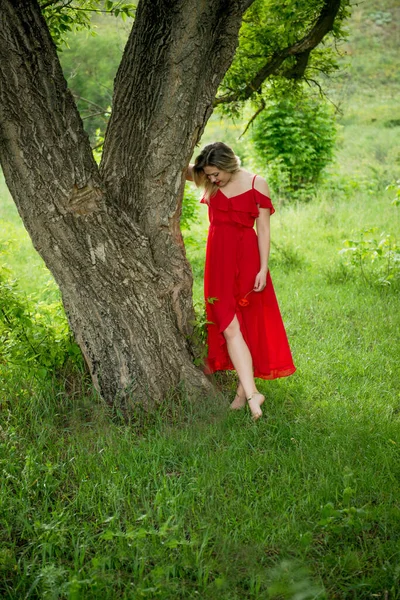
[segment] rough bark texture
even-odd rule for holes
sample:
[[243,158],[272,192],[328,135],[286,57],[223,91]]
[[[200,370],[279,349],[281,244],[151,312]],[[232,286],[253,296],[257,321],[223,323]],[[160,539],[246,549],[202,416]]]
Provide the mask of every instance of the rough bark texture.
[[69,322],[88,364],[96,387],[108,403],[130,395],[138,401],[161,400],[169,389],[182,382],[189,391],[211,392],[211,386],[200,370],[194,367],[190,337],[193,319],[191,270],[186,259],[179,227],[179,220],[185,168],[210,114],[217,87],[233,57],[242,16],[251,1],[205,0],[140,0],[136,20],[117,75],[112,117],[107,132],[101,170],[96,165],[73,98],[66,85],[53,43],[36,0],[0,0],[0,160],[8,186],[35,247],[44,259],[60,287]]

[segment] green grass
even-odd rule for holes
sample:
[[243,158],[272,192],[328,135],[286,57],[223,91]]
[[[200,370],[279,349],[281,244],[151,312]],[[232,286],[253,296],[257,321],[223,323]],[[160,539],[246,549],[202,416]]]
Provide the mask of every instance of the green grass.
[[[331,166],[316,199],[306,204],[287,205],[275,198],[277,212],[272,218],[271,272],[298,370],[290,379],[259,383],[267,397],[263,419],[253,424],[247,411],[232,414],[226,409],[234,388],[232,378],[218,378],[223,391],[216,402],[206,398],[194,405],[173,394],[151,415],[137,408],[128,424],[98,399],[82,375],[67,372],[56,380],[35,379],[24,370],[0,365],[0,477],[0,597],[8,599],[194,599],[227,600],[274,599],[395,600],[400,598],[400,398],[398,286],[380,287],[372,264],[370,285],[364,281],[359,269],[348,266],[338,254],[345,241],[372,227],[398,238],[400,208],[391,203],[393,192],[384,189],[398,177],[397,127],[384,126],[387,118],[399,118],[392,94],[398,84],[393,76],[381,81],[374,75],[385,43],[389,72],[393,65],[393,22],[373,28],[373,44],[368,45],[369,11],[399,11],[393,1],[369,2],[357,6],[353,23],[352,70],[344,88],[335,83],[346,107],[336,163]],[[0,257],[23,292],[50,304],[59,298],[56,286],[32,246],[3,183],[0,178]],[[206,208],[201,206],[197,223],[186,234],[187,249],[195,277],[194,298],[200,303],[207,223]],[[232,144],[242,127],[223,124],[215,116],[204,137],[205,142],[221,138]],[[243,157],[251,167],[249,149],[243,141]],[[365,89],[371,93],[371,102],[363,101]],[[368,61],[359,58],[370,48]],[[364,64],[363,74],[354,65]]]
[[[2,382],[1,442],[2,482],[0,511],[4,519],[0,557],[1,586],[4,598],[220,598],[225,600],[251,598],[400,598],[400,511],[398,503],[400,492],[400,376],[398,366],[398,300],[395,292],[364,284],[356,272],[341,277],[339,249],[352,232],[372,225],[395,234],[398,209],[390,204],[390,194],[355,193],[351,201],[338,195],[333,202],[323,189],[319,200],[305,205],[280,207],[273,218],[272,274],[299,372],[290,378],[261,384],[267,396],[265,420],[253,425],[247,413],[228,414],[228,396],[215,404],[206,399],[196,407],[171,396],[153,416],[138,412],[124,425],[98,399],[78,389],[68,393],[63,385],[22,381],[16,375]],[[190,234],[201,243],[188,247],[195,269],[201,270],[206,214]],[[23,270],[17,276],[23,282]]]
[[[1,511],[7,525],[2,535],[2,581],[6,598],[38,597],[99,598],[265,598],[268,589],[286,576],[299,582],[285,584],[286,597],[294,598],[295,585],[304,586],[309,599],[316,587],[328,598],[368,598],[389,589],[391,598],[397,598],[399,547],[399,398],[383,387],[384,394],[376,394],[376,385],[387,386],[389,377],[369,374],[375,362],[346,364],[345,342],[334,347],[304,348],[304,357],[298,361],[300,374],[285,382],[274,382],[268,386],[268,418],[254,426],[246,413],[227,414],[225,406],[208,402],[196,407],[172,400],[155,415],[134,414],[129,427],[113,421],[105,408],[93,399],[72,398],[51,388],[33,393],[20,383],[3,406],[4,427],[2,443],[3,476],[1,494]],[[376,349],[376,360],[383,358]]]
[[28,294],[34,294],[48,301],[60,297],[53,278],[47,269],[42,259],[33,249],[31,240],[19,217],[16,207],[11,198],[0,171],[0,255],[1,267],[9,270],[12,277],[18,279],[22,284],[24,291]]

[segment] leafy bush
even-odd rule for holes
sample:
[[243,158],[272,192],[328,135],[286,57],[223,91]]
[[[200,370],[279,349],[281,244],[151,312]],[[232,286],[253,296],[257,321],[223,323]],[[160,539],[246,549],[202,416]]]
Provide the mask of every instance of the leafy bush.
[[101,128],[97,128],[95,134],[94,142],[94,146],[92,148],[93,156],[97,164],[99,165],[101,161],[103,149],[104,141],[104,133]]
[[373,12],[369,13],[368,17],[372,21],[377,25],[382,26],[391,23],[393,19],[391,12],[378,10]]
[[42,380],[61,371],[68,363],[83,368],[83,359],[79,348],[73,339],[63,309],[61,302],[46,303],[25,295],[18,290],[17,283],[7,278],[7,273],[4,269],[0,271],[0,371],[4,364],[8,371],[16,368],[19,373],[27,372]]
[[333,112],[327,103],[309,96],[296,97],[290,96],[269,103],[264,111],[257,117],[251,135],[255,149],[261,159],[267,162],[269,181],[276,192],[285,197],[303,197],[313,191],[320,178],[322,170],[332,160],[336,129]]
[[386,187],[386,190],[394,191],[395,195],[391,203],[394,206],[400,206],[400,180],[398,180],[394,183],[390,184]]
[[389,234],[381,233],[379,239],[375,236],[376,232],[376,228],[362,230],[354,239],[348,239],[343,242],[344,247],[340,251],[341,256],[344,257],[345,264],[359,274],[363,280],[370,285],[375,285],[387,287],[391,286],[396,287],[400,282],[400,248],[394,238]]
[[180,222],[181,224],[181,228],[185,230],[190,230],[190,225],[198,220],[198,216],[199,212],[198,210],[199,200],[195,191],[192,186],[186,185],[183,199],[182,204],[182,210]]
[[192,324],[193,326],[193,332],[191,338],[192,346],[195,353],[194,364],[197,366],[203,366],[206,360],[208,347],[207,344],[207,327],[210,322],[207,318],[205,302],[196,302],[194,305],[195,315],[195,319]]
[[42,9],[42,13],[46,21],[53,40],[60,52],[64,45],[68,47],[67,37],[69,33],[82,30],[92,30],[92,26],[91,22],[93,14],[107,13],[116,17],[121,17],[124,21],[129,17],[133,18],[135,13],[136,6],[132,3],[124,3],[120,1],[108,0],[104,3],[99,0],[85,0],[81,2],[79,8],[73,6],[69,7],[72,2],[60,2],[56,0],[51,2],[44,0],[40,2]]

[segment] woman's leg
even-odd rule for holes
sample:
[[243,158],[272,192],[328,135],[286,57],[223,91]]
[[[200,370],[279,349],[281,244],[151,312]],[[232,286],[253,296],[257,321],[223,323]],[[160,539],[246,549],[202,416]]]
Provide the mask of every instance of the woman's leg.
[[223,333],[226,340],[228,352],[231,360],[237,372],[241,384],[244,390],[245,396],[248,400],[249,406],[254,418],[258,418],[262,414],[260,406],[264,400],[264,396],[258,393],[254,380],[252,358],[248,347],[241,332],[239,323],[236,314],[232,321]]
[[239,379],[235,397],[230,406],[231,409],[236,410],[244,408],[246,404],[246,396],[243,387]]

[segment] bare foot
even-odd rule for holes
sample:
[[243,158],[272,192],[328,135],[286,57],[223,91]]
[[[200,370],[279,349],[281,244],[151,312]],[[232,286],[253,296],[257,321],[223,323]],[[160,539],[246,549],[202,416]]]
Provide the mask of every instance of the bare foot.
[[247,400],[250,410],[251,411],[253,420],[255,420],[259,419],[262,415],[261,406],[266,398],[261,394],[257,392],[253,394]]
[[230,405],[230,409],[233,410],[238,410],[244,408],[246,404],[246,398],[244,394],[243,396],[238,393],[236,393],[236,395],[234,399]]

